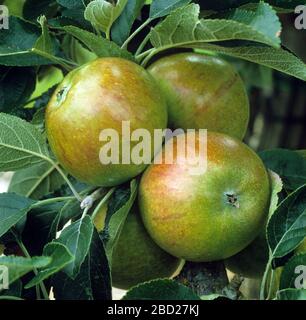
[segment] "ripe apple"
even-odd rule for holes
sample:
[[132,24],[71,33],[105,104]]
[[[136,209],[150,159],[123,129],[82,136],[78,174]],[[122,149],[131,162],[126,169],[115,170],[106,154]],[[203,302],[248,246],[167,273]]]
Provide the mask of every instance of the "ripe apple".
[[227,134],[242,139],[244,136],[248,125],[249,117],[249,102],[245,87],[240,77],[233,67],[225,61],[217,57],[192,53],[181,53],[172,55],[162,58],[150,66],[148,70],[157,80],[168,102],[169,124],[172,129],[182,128],[183,129],[206,129]]
[[[250,148],[237,139],[220,133],[208,132],[207,141],[207,171],[197,174],[193,170],[192,157],[179,158],[176,152],[173,164],[152,164],[145,172],[142,177],[139,190],[139,201],[140,211],[146,228],[151,236],[159,246],[172,255],[191,261],[200,262],[219,260],[227,258],[242,250],[256,238],[261,230],[267,217],[270,198],[270,184],[268,174],[262,161]],[[187,148],[195,147],[192,140],[185,139]],[[196,142],[196,152],[194,156],[198,156],[199,144],[199,133]],[[163,159],[168,154],[165,146],[161,152]],[[176,150],[178,138],[174,138],[171,142]]]
[[[147,164],[136,164],[132,161],[123,164],[123,158],[122,147],[126,147],[129,143],[122,133],[122,127],[123,121],[128,121],[132,132],[138,129],[145,129],[153,136],[154,129],[164,129],[167,124],[167,111],[166,104],[154,79],[147,71],[140,66],[130,61],[118,58],[100,58],[70,72],[56,90],[47,107],[46,114],[46,126],[48,138],[51,148],[61,165],[73,176],[82,181],[92,185],[107,186],[114,186],[122,183],[140,174],[145,168]],[[113,142],[116,146],[116,138],[111,141],[101,140],[101,133],[105,128],[104,135],[109,132],[118,137],[118,148],[111,152],[113,157],[118,157],[118,162],[103,163],[100,161],[102,148]],[[140,141],[132,141],[130,150],[124,153],[129,153]],[[154,147],[152,143],[151,152],[153,158],[154,152]]]

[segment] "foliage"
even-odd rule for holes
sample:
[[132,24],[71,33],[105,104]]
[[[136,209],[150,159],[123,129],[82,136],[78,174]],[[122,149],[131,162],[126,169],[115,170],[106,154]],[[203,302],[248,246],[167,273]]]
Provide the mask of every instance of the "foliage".
[[[8,193],[0,194],[0,243],[5,245],[14,242],[19,249],[14,255],[0,256],[0,265],[8,266],[10,271],[10,291],[0,291],[0,297],[10,295],[12,299],[25,298],[31,287],[36,287],[37,297],[49,298],[50,282],[53,286],[55,299],[111,299],[111,255],[128,213],[137,195],[137,181],[100,192],[100,197],[89,211],[80,209],[80,200],[97,189],[86,186],[68,176],[54,158],[49,149],[44,130],[44,111],[50,97],[61,77],[80,65],[97,57],[119,57],[134,61],[146,67],[153,59],[174,49],[181,49],[233,57],[253,63],[254,68],[260,65],[306,81],[306,65],[295,55],[281,45],[281,25],[278,14],[279,10],[291,11],[301,1],[226,1],[154,0],[150,4],[143,0],[94,1],[70,0],[26,0],[23,7],[13,9],[9,21],[9,29],[0,29],[0,172],[15,171]],[[267,168],[277,173],[283,181],[283,201],[278,201],[277,192],[273,193],[271,215],[267,228],[267,237],[271,254],[262,284],[261,299],[305,299],[305,291],[294,288],[293,271],[297,265],[306,265],[306,254],[293,256],[293,252],[306,236],[306,159],[294,151],[276,149],[259,153]],[[128,292],[123,299],[184,300],[200,300],[199,296],[189,288],[173,280],[160,279],[139,285]],[[92,221],[97,209],[110,198],[104,230],[98,235]],[[275,295],[271,296],[269,273],[278,266],[284,266],[279,289]],[[220,297],[214,294],[201,299],[207,300]],[[49,76],[55,69],[57,76]],[[71,223],[61,230],[67,222]],[[148,18],[144,11],[149,11]]]

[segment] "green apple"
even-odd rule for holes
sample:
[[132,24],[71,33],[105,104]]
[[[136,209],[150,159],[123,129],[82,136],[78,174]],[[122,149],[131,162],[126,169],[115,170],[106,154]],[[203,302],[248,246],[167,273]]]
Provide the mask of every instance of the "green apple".
[[[183,259],[195,262],[221,260],[236,254],[247,246],[258,236],[267,218],[270,199],[270,183],[268,174],[263,163],[256,153],[237,139],[220,133],[208,132],[207,141],[207,170],[195,174],[193,162],[198,157],[200,140],[197,134],[196,149],[186,161],[176,155],[172,164],[152,164],[145,172],[142,177],[139,190],[139,202],[142,218],[149,233],[158,245],[170,254]],[[191,139],[184,139],[185,133],[182,138],[186,141],[186,148],[195,146]],[[164,147],[161,152],[164,159],[167,155],[169,148]],[[171,142],[176,149],[178,139],[176,138]]]
[[150,66],[148,70],[157,80],[168,102],[169,122],[170,127],[174,129],[178,128],[187,129],[206,129],[227,134],[240,139],[244,137],[248,125],[249,117],[249,103],[248,98],[244,84],[240,77],[233,67],[225,61],[217,57],[192,53],[181,53],[172,55],[162,58]]
[[[133,160],[124,163],[123,158],[122,147],[128,145],[127,138],[122,134],[124,121],[133,132],[139,129],[144,129],[153,136],[154,129],[164,129],[167,124],[167,110],[166,103],[153,77],[142,67],[128,60],[117,58],[100,58],[70,72],[56,90],[49,103],[46,110],[46,126],[48,139],[52,150],[60,163],[68,173],[87,184],[101,186],[114,186],[125,182],[138,175],[146,168],[146,164],[133,162]],[[101,161],[101,150],[109,145],[108,136],[112,139],[113,145],[118,144],[118,148],[110,153],[117,159],[106,161]],[[131,141],[129,150],[125,153],[129,155],[139,141]],[[152,144],[151,149],[151,155],[154,156],[154,147],[159,147]],[[103,132],[104,138],[100,138]]]
[[[150,237],[144,227],[140,217],[138,208],[135,204],[128,215],[124,226],[113,252],[111,270],[113,286],[122,289],[127,289],[140,283],[159,278],[168,278],[173,276],[179,269],[183,261],[170,255],[160,248],[155,243]],[[94,222],[97,229],[101,231],[104,227],[104,222],[106,214],[106,206],[99,211]]]

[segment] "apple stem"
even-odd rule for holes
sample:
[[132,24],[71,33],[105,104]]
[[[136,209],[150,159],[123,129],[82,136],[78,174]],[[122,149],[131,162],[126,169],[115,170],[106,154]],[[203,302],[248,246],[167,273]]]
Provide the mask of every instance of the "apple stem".
[[103,188],[99,188],[90,195],[85,197],[82,201],[80,205],[81,209],[86,209],[86,208],[90,209],[95,201],[102,197],[103,194],[105,189]]

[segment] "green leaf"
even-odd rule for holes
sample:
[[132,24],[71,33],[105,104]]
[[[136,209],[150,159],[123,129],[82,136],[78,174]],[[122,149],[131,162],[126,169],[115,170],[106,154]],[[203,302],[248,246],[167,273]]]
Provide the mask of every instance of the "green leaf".
[[267,228],[267,235],[269,246],[271,250],[273,258],[279,258],[283,257],[295,249],[306,236],[306,184],[292,193],[277,207],[277,208],[273,215],[270,217]]
[[151,34],[150,38],[152,45],[160,51],[163,50],[175,47],[201,47],[201,44],[209,42],[216,42],[232,40],[245,40],[257,42],[277,47],[279,47],[279,42],[263,33],[254,26],[245,24],[234,20],[218,19],[199,19],[199,6],[195,4],[190,4],[190,5],[177,9],[151,30]]
[[295,289],[286,289],[277,292],[277,300],[306,300],[306,290],[304,289],[299,289],[301,290]]
[[73,257],[66,247],[62,244],[53,242],[46,245],[43,252],[43,255],[51,258],[51,262],[46,266],[42,267],[38,273],[24,288],[28,289],[38,284],[44,280],[48,278],[53,274],[58,272],[62,269],[73,260]]
[[297,286],[303,286],[304,284],[304,289],[306,289],[306,281],[305,276],[303,276],[306,271],[306,253],[295,255],[285,264],[285,265],[281,274],[281,276],[279,288],[280,290],[290,288],[297,288],[301,289],[302,288]]
[[41,26],[42,32],[41,36],[38,38],[34,46],[34,48],[44,52],[46,52],[54,56],[55,52],[54,44],[50,35],[49,32],[47,24],[47,20],[45,16],[41,16],[38,21],[39,22]]
[[52,163],[43,162],[25,169],[20,170],[15,172],[10,183],[9,188],[9,192],[13,192],[33,199],[39,199],[53,192],[62,186],[65,182]]
[[24,19],[29,20],[36,20],[39,16],[44,15],[47,17],[49,17],[53,16],[56,12],[58,8],[58,4],[53,0],[26,0],[23,9],[23,15]]
[[257,5],[255,10],[238,9],[232,10],[228,13],[222,15],[222,18],[233,20],[250,26],[264,35],[266,35],[274,43],[279,45],[281,41],[280,39],[281,29],[281,24],[278,17],[276,13],[271,6],[263,2],[261,2]]
[[284,185],[286,189],[292,191],[298,188],[306,183],[306,160],[299,154],[297,152],[284,149],[273,149],[260,152],[259,155],[265,164],[265,166],[279,174],[283,181]]
[[22,240],[25,245],[31,256],[36,255],[42,255],[44,247],[47,243],[52,241],[56,238],[57,230],[54,226],[59,219],[61,210],[65,204],[64,200],[51,203],[38,205],[39,203],[33,208],[29,211],[22,233]]
[[33,165],[43,160],[49,161],[49,151],[45,140],[43,137],[35,127],[29,123],[17,117],[1,113],[0,114],[0,151],[1,155],[0,164],[0,171],[13,171],[32,166]]
[[[60,215],[58,223],[58,226],[60,226],[60,227],[65,225],[70,219],[74,219],[78,217],[82,212],[81,208],[80,207],[80,203],[77,199],[73,199],[66,202],[60,211],[59,215]],[[57,226],[57,231],[58,229],[59,228]]]
[[150,8],[150,12],[149,15],[150,19],[154,19],[166,16],[174,10],[178,8],[186,5],[190,3],[192,1],[190,0],[170,0],[166,1],[162,0],[153,0]]
[[100,37],[92,33],[73,26],[67,26],[62,28],[71,35],[80,41],[93,52],[99,57],[118,57],[127,59],[131,60],[135,60],[134,59],[131,53],[124,49],[121,49],[117,44],[102,37]]
[[204,44],[198,45],[190,45],[190,47],[200,47],[204,49],[213,51],[222,54],[242,59],[262,65],[271,68],[302,80],[306,82],[306,64],[301,60],[293,54],[286,50],[282,49],[278,49],[270,47],[264,46],[231,46],[223,47],[215,45],[209,44]]
[[59,3],[62,6],[69,9],[75,9],[85,7],[84,5],[84,1],[82,0],[56,0],[58,4]]
[[124,9],[119,17],[114,23],[111,30],[111,34],[112,40],[116,42],[118,45],[122,45],[129,35],[133,24],[136,19],[139,15],[142,8],[145,2],[145,0],[128,0],[128,1]]
[[13,68],[5,67],[0,67],[0,111],[3,112],[19,116],[19,117],[26,118],[27,114],[32,110],[23,109],[23,107],[26,103],[35,89],[36,79],[36,73],[34,68],[21,68],[17,67]]
[[279,198],[278,194],[282,191],[283,187],[283,183],[279,175],[274,172],[270,170],[269,171],[270,180],[271,188],[271,195],[270,200],[269,215],[268,215],[270,218],[275,211],[277,207],[279,202]]
[[221,300],[225,299],[229,299],[229,298],[223,295],[219,294],[208,294],[210,295],[205,295],[201,296],[201,300],[214,300],[223,299]]
[[73,279],[75,279],[79,272],[82,264],[86,257],[90,248],[94,227],[91,219],[88,215],[83,218],[73,223],[64,229],[61,234],[57,241],[63,244],[67,247],[74,257],[73,261],[65,267],[63,271]]
[[136,180],[132,180],[128,190],[124,189],[118,189],[114,192],[113,196],[110,200],[108,207],[107,214],[105,220],[105,227],[102,233],[102,237],[104,240],[107,255],[110,262],[112,257],[113,249],[117,242],[125,222],[127,216],[135,200],[137,193],[137,185]]
[[97,59],[97,55],[93,52],[89,50],[79,41],[72,36],[68,34],[66,34],[62,42],[62,47],[65,54],[70,59],[74,61],[79,65],[83,65],[87,63],[96,59]]
[[23,218],[25,217],[27,213],[31,208],[35,201],[12,193],[2,193],[0,196],[0,237],[3,235],[19,222]]
[[88,0],[55,0],[63,7],[61,11],[62,16],[61,17],[57,17],[53,20],[60,24],[61,26],[66,25],[77,25],[83,28],[84,29],[92,30],[91,26],[89,22],[85,20],[84,15],[84,11],[85,13],[86,6],[85,2],[87,3],[91,2]]
[[111,300],[111,288],[110,271],[103,243],[99,236],[98,232],[94,228],[92,240],[90,244],[90,249],[82,265],[79,273],[75,279],[72,279],[63,272],[57,273],[52,279],[52,285],[54,289],[54,295],[57,300]]
[[[221,0],[197,0],[199,1],[195,1],[201,5],[201,9],[210,10],[218,10],[216,11],[224,10],[241,6],[247,4],[251,3],[251,4],[260,2],[262,0],[231,0],[227,1]],[[298,0],[266,0],[265,2],[269,3],[271,5],[281,8],[290,9],[294,9],[297,5],[302,4],[304,4],[304,1]]]
[[128,0],[118,0],[115,5],[107,1],[101,0],[94,0],[89,3],[85,10],[85,19],[89,21],[96,29],[103,31],[106,35],[107,39],[109,39],[111,27],[115,21],[120,15],[126,5]]
[[43,256],[41,257],[35,257],[29,258],[13,256],[0,256],[0,265],[2,266],[6,266],[8,269],[9,280],[9,284],[11,284],[12,283],[26,274],[34,270],[35,269],[45,267],[50,263],[51,259],[48,257]]
[[171,280],[165,279],[161,279],[159,280],[155,280],[141,284],[129,290],[122,300],[201,300],[199,296],[198,296],[189,288],[183,285]]
[[40,31],[38,27],[31,23],[25,21],[13,16],[10,16],[9,21],[9,26],[10,26],[8,30],[4,29],[0,30],[0,65],[17,66],[31,66],[51,64],[51,60],[42,57],[32,52],[31,51],[40,35]]
[[1,296],[0,294],[0,300],[25,300],[21,298],[20,297],[12,296],[3,295]]

